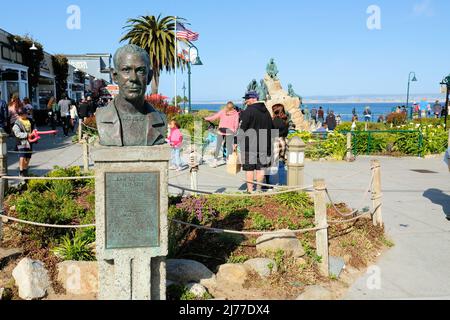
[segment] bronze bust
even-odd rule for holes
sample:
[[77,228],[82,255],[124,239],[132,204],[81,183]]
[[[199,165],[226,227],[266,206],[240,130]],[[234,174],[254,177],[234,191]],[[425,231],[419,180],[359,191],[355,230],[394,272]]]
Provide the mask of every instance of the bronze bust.
[[96,114],[96,120],[101,146],[149,146],[165,144],[165,139],[167,127],[167,120],[165,115],[157,110],[145,100],[145,96],[147,85],[150,84],[153,74],[150,65],[150,58],[147,52],[141,48],[135,45],[130,44],[118,49],[113,58],[114,62],[113,81],[119,85],[119,95],[106,107],[97,109]]

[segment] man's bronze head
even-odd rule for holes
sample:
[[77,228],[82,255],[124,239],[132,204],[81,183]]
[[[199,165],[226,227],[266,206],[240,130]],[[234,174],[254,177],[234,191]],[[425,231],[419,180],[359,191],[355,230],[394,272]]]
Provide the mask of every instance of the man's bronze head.
[[113,80],[119,87],[119,95],[126,100],[133,104],[140,103],[144,101],[147,85],[150,84],[153,74],[150,64],[150,58],[148,54],[144,49],[132,44],[129,44],[118,49],[115,54],[113,59],[114,61]]

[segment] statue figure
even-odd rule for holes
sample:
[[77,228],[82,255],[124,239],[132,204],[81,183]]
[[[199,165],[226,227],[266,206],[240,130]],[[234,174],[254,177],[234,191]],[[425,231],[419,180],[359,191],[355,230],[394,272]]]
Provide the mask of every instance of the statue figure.
[[269,94],[268,89],[263,79],[261,81],[260,79],[260,84],[258,92],[260,99],[260,101],[265,101],[269,100]]
[[117,50],[114,56],[114,67],[112,75],[114,82],[118,84],[119,88],[119,95],[106,107],[98,108],[96,112],[96,118],[100,141],[100,145],[105,146],[149,146],[165,144],[165,140],[167,127],[167,120],[165,115],[157,110],[145,100],[146,87],[150,84],[153,74],[151,67],[150,58],[147,52],[141,48],[135,45],[130,44],[122,47]]
[[268,75],[274,80],[278,80],[277,76],[279,72],[273,58],[271,58],[269,64],[267,66],[266,70]]
[[255,79],[253,79],[249,84],[247,87],[247,92],[253,91],[257,91],[259,86],[257,80]]
[[296,94],[293,88],[292,84],[288,84],[288,95],[291,97],[296,97],[301,99],[299,100],[302,100],[300,96]]

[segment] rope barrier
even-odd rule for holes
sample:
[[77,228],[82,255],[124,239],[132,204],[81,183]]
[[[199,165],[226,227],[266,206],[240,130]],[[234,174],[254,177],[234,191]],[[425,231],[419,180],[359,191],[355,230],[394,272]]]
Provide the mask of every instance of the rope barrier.
[[8,180],[78,180],[89,179],[93,179],[96,177],[94,176],[90,176],[70,177],[29,177],[9,176],[2,176],[4,177],[0,177],[1,179]]
[[19,223],[31,225],[41,227],[57,228],[62,229],[76,229],[93,227],[97,226],[95,224],[81,225],[57,225],[41,223],[33,222],[16,218],[10,217],[0,213],[0,217]]
[[[290,189],[294,189],[301,188],[301,186],[288,186],[276,185],[261,183],[254,181],[249,181],[243,178],[240,178],[240,180],[246,183],[251,183],[257,185],[265,186],[266,187],[270,187],[274,189],[285,189],[283,188]],[[221,178],[227,178],[227,176],[216,174],[208,172],[208,176],[215,176]]]
[[[346,217],[351,216],[359,212],[359,209],[356,209],[349,213],[344,213],[338,209],[334,201],[333,201],[329,192],[328,189],[324,189],[326,190],[326,194],[331,204],[337,213],[343,217]],[[371,179],[370,180],[369,186],[364,193],[362,198],[361,203],[357,208],[363,207],[362,206],[365,201],[366,201],[368,196],[371,192],[374,176],[372,175]]]
[[207,230],[211,231],[215,233],[225,233],[245,235],[277,235],[282,234],[288,232],[296,234],[322,230],[330,228],[328,226],[311,228],[307,229],[294,230],[278,231],[267,232],[261,231],[260,232],[256,231],[241,231],[222,229],[203,226],[193,224],[173,219],[168,219],[174,222],[180,224],[192,227],[199,229]]
[[357,220],[361,218],[361,217],[368,216],[368,215],[373,216],[376,211],[383,205],[380,204],[371,212],[364,213],[353,218],[345,220],[328,220],[328,223],[331,224],[338,224],[352,222]]
[[183,191],[188,191],[190,192],[211,195],[216,195],[232,197],[259,197],[267,195],[270,196],[289,193],[299,191],[307,191],[305,190],[311,191],[313,187],[313,186],[304,187],[300,188],[290,189],[282,191],[273,192],[257,193],[251,193],[247,194],[243,193],[241,194],[237,194],[217,193],[199,190],[196,190],[176,185],[172,184],[169,184],[169,186]]

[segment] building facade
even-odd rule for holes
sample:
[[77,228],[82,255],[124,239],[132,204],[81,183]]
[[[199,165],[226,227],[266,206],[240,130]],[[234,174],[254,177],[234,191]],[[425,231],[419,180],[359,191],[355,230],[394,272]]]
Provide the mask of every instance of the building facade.
[[93,81],[99,80],[103,80],[108,84],[112,84],[111,65],[112,55],[108,53],[100,53],[98,54],[69,55],[66,56],[70,65],[77,69],[86,73],[93,77]]
[[10,33],[0,29],[0,98],[8,102],[14,94],[18,95],[22,99],[28,96],[28,67],[23,64],[23,59],[22,54],[16,47],[15,43],[12,38]]

